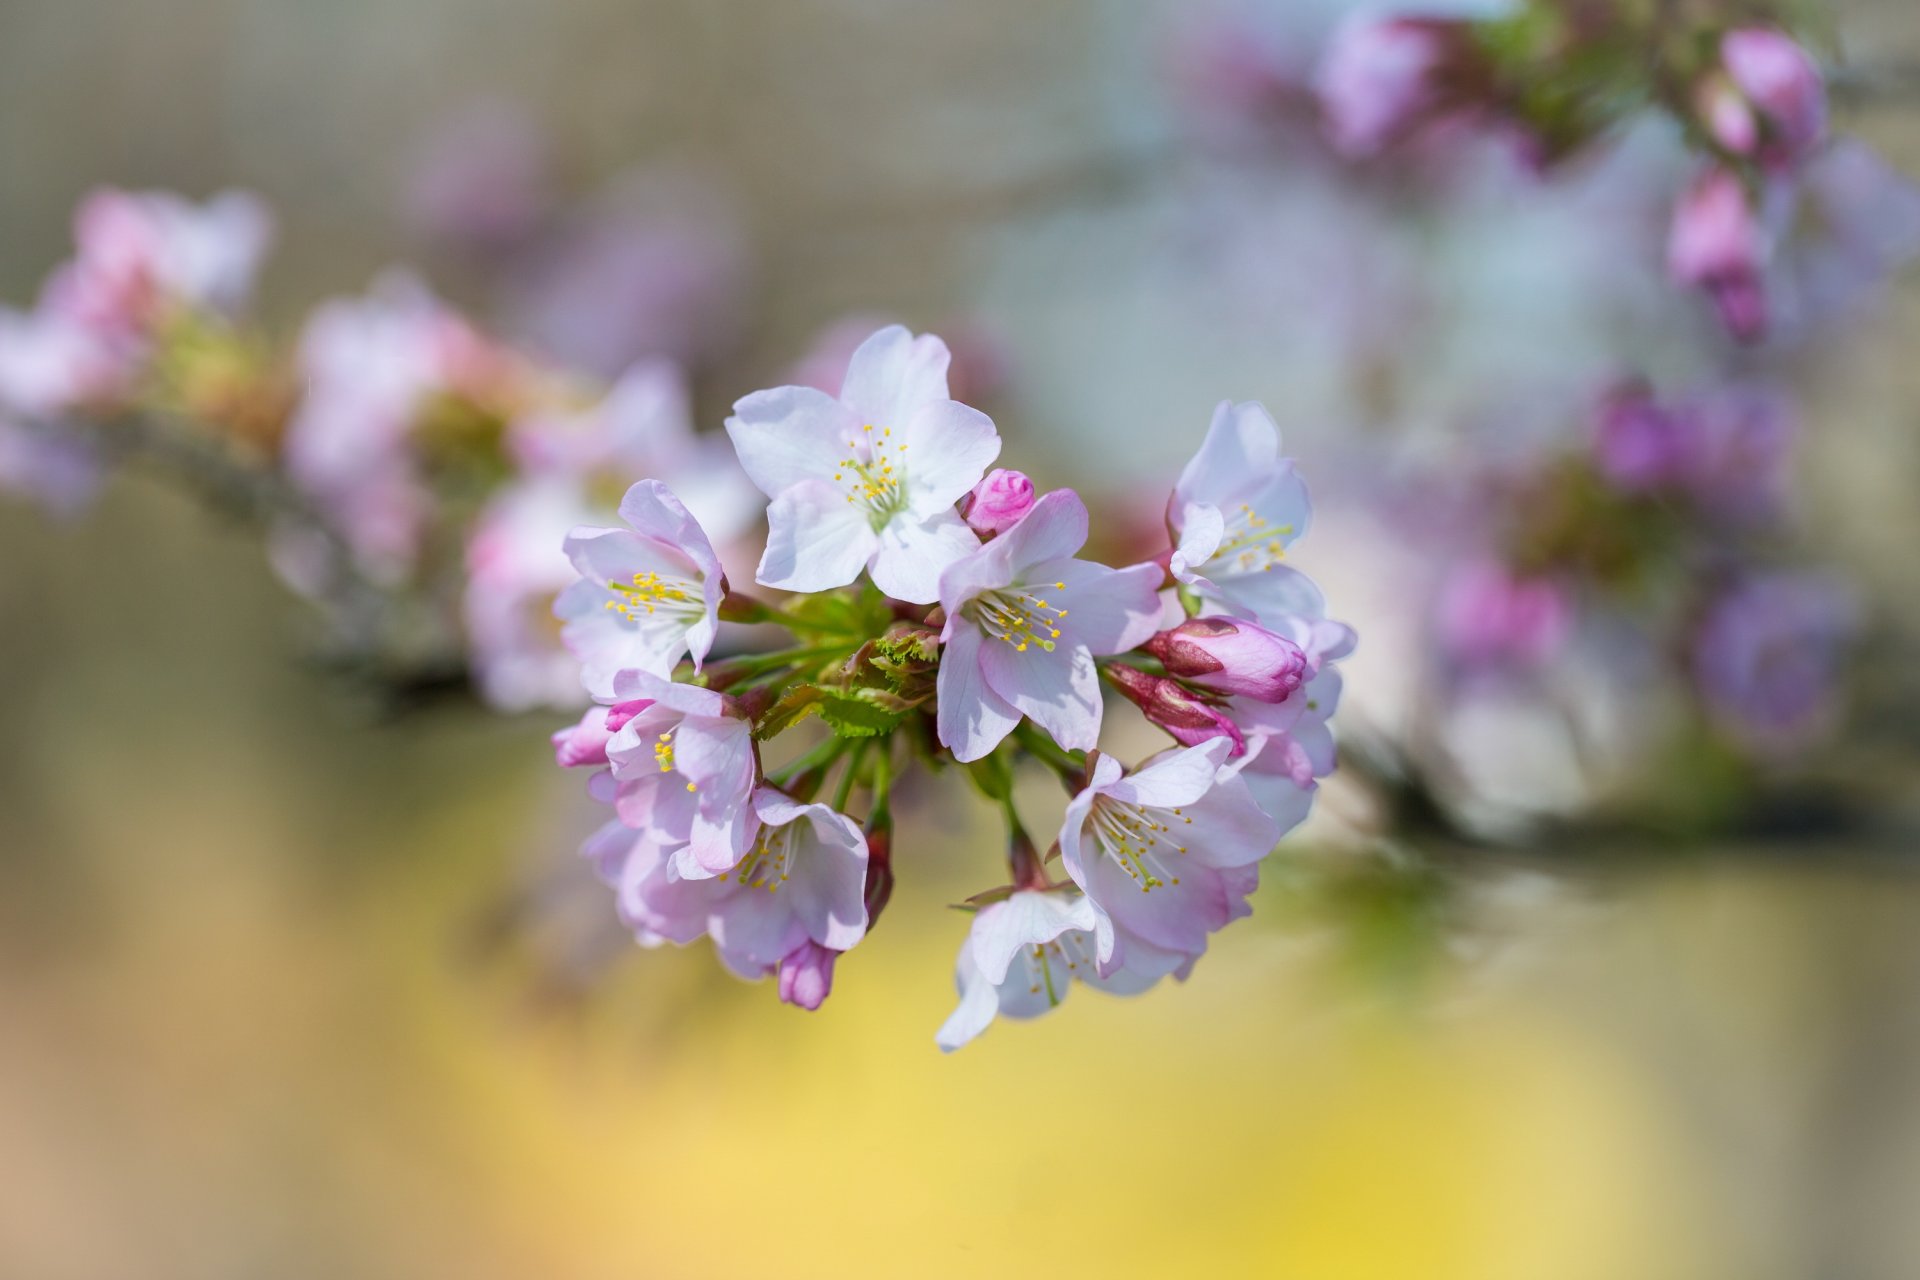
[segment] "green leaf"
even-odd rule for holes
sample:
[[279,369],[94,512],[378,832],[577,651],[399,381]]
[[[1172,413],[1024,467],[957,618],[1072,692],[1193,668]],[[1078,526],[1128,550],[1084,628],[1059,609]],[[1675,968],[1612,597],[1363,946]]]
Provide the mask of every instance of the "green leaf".
[[836,735],[849,738],[873,737],[890,732],[898,727],[908,707],[896,696],[878,689],[854,689],[850,690],[821,690],[820,713]]
[[817,685],[802,683],[788,688],[777,701],[761,715],[755,730],[756,739],[764,740],[774,737],[819,710],[826,692]]

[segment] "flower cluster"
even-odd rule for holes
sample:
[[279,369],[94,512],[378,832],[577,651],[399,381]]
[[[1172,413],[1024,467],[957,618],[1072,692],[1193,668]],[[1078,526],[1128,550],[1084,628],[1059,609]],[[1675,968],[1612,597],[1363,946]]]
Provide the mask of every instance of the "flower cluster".
[[0,312],[0,482],[63,510],[85,503],[109,459],[133,456],[173,470],[181,480],[265,524],[275,566],[289,584],[321,606],[336,657],[404,684],[412,671],[466,670],[483,699],[502,710],[581,704],[578,673],[551,618],[554,599],[574,578],[560,541],[577,525],[608,520],[633,474],[667,478],[723,547],[744,535],[758,515],[752,489],[721,439],[694,433],[685,374],[667,355],[640,356],[608,385],[524,353],[485,333],[406,271],[385,272],[364,295],[326,301],[313,310],[285,355],[248,325],[244,306],[269,238],[270,219],[257,199],[231,192],[199,206],[170,194],[105,191],[87,198],[75,219],[76,254],[52,274],[30,313]]
[[1747,754],[1772,756],[1813,743],[1833,719],[1843,653],[1854,635],[1858,613],[1849,591],[1815,571],[1781,564],[1779,531],[1789,518],[1788,461],[1796,430],[1792,406],[1780,390],[1764,383],[1736,381],[1687,394],[1660,397],[1640,382],[1615,387],[1597,400],[1586,443],[1485,483],[1476,503],[1484,513],[1474,548],[1441,578],[1433,606],[1437,650],[1449,685],[1535,683],[1572,653],[1583,631],[1610,637],[1608,644],[1584,652],[1584,666],[1607,653],[1646,674],[1650,657],[1671,667],[1675,683],[1690,690],[1702,724]]
[[[1284,557],[1309,524],[1308,498],[1271,418],[1256,404],[1222,404],[1167,507],[1168,545],[1158,561],[1116,568],[1085,558],[1089,510],[1071,488],[1039,493],[1024,474],[995,468],[1001,440],[988,416],[949,397],[949,350],[941,340],[889,325],[854,351],[838,393],[791,385],[743,397],[726,424],[742,468],[767,499],[767,545],[755,581],[793,596],[776,606],[730,589],[703,522],[659,479],[640,479],[620,504],[624,527],[578,527],[565,540],[577,577],[555,606],[595,707],[552,740],[561,765],[594,770],[588,791],[614,814],[583,850],[615,892],[621,917],[645,946],[709,937],[730,970],[749,978],[777,975],[782,1000],[813,1009],[829,994],[839,957],[859,943],[887,901],[894,877],[890,792],[897,770],[959,768],[1004,814],[1009,830],[1007,882],[968,899],[974,918],[957,962],[961,1002],[937,1038],[949,1050],[977,1036],[997,1015],[1032,1016],[1060,1003],[1073,980],[1127,994],[1188,973],[1216,930],[1247,913],[1260,862],[1307,813],[1318,781],[1334,767],[1330,728],[1351,631],[1326,619],[1320,591]],[[1043,856],[1017,814],[1010,782],[1023,760],[1053,771],[1071,794],[1055,841]],[[1102,750],[1103,678],[1174,740],[1133,770]],[[716,630],[728,622],[786,627],[791,647],[714,658]],[[847,812],[859,792],[867,797],[861,822]],[[788,749],[789,730],[813,744]]]
[[1913,247],[1917,214],[1911,190],[1856,142],[1830,140],[1826,82],[1816,59],[1768,7],[1712,3],[1678,7],[1526,0],[1480,15],[1368,12],[1350,17],[1333,31],[1300,96],[1312,103],[1328,147],[1347,161],[1372,162],[1385,157],[1431,157],[1467,136],[1499,139],[1526,167],[1538,171],[1601,146],[1647,114],[1661,116],[1693,155],[1692,173],[1675,197],[1666,248],[1666,272],[1675,283],[1706,295],[1726,332],[1744,344],[1796,326],[1834,290],[1866,282],[1836,280],[1830,245],[1855,264],[1846,276],[1881,276]]

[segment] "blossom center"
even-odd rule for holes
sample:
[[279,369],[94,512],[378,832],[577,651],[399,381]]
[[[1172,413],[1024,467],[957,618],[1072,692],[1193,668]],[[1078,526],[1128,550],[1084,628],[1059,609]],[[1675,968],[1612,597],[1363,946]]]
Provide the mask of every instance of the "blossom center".
[[1022,950],[1020,954],[1030,995],[1045,992],[1050,1007],[1057,1006],[1062,998],[1055,972],[1056,966],[1065,966],[1064,981],[1068,981],[1085,966],[1088,973],[1094,969],[1093,955],[1089,947],[1090,935],[1081,930],[1072,930],[1046,943],[1036,943]]
[[1295,528],[1292,524],[1274,525],[1247,503],[1243,503],[1226,518],[1222,541],[1210,559],[1209,563],[1228,563],[1235,572],[1249,573],[1267,570],[1284,558],[1284,540],[1294,534]]
[[905,443],[893,444],[891,426],[877,431],[871,423],[862,427],[862,439],[847,441],[848,455],[836,464],[834,482],[848,485],[847,503],[865,506],[871,527],[877,532],[908,507],[908,499],[904,453],[908,447]]
[[696,581],[648,570],[635,573],[628,582],[608,581],[607,588],[611,596],[604,608],[634,623],[662,611],[669,614],[690,615],[701,613],[705,606],[700,584]]
[[[1050,603],[1035,592],[1023,587],[983,592],[965,605],[965,613],[984,632],[1010,645],[1018,652],[1025,652],[1031,644],[1051,653],[1062,634],[1059,624],[1068,616],[1068,611]],[[1065,582],[1055,582],[1054,588],[1064,590]]]
[[[672,772],[676,766],[673,739],[678,728],[668,730],[657,735],[653,751],[660,773]],[[688,792],[697,792],[697,784],[690,780],[685,784]]]
[[718,876],[722,882],[736,876],[740,887],[751,889],[764,887],[769,893],[776,893],[780,885],[788,881],[798,849],[796,824],[791,823],[778,827],[762,827],[753,847],[732,871]]
[[1101,853],[1113,860],[1144,892],[1180,883],[1176,868],[1189,849],[1172,834],[1176,828],[1192,825],[1192,819],[1184,815],[1183,809],[1136,805],[1103,794],[1094,799],[1087,825]]

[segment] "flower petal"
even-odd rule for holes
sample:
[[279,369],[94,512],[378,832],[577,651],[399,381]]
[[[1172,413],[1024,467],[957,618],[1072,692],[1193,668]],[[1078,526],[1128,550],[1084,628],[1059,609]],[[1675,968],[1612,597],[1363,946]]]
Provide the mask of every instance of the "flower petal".
[[1178,503],[1177,496],[1170,505],[1170,519],[1179,533],[1179,540],[1170,558],[1169,568],[1177,580],[1190,585],[1199,577],[1195,571],[1215,554],[1224,535],[1224,518],[1219,508],[1210,503],[1184,503],[1174,510],[1173,503]]
[[921,405],[950,399],[947,378],[950,354],[946,344],[935,335],[915,336],[901,325],[888,325],[867,338],[850,357],[840,399],[859,420],[854,426],[869,424],[879,427],[906,428]]
[[1088,535],[1088,512],[1081,498],[1071,488],[1050,491],[1040,498],[1018,524],[988,546],[1004,558],[1016,573],[1032,565],[1071,557],[1084,546]]
[[996,1016],[999,1006],[996,984],[987,980],[971,957],[971,937],[962,942],[956,966],[956,981],[961,1001],[936,1033],[936,1042],[943,1052],[952,1052],[968,1043],[986,1030]]
[[1164,753],[1140,769],[1114,783],[1106,791],[1116,799],[1132,803],[1168,808],[1192,805],[1211,790],[1232,745],[1226,739],[1215,739],[1202,744]]
[[870,572],[874,582],[886,595],[914,604],[932,604],[940,598],[941,574],[979,549],[979,540],[964,520],[949,508],[919,523],[910,513],[896,517],[879,532],[879,548],[873,557]]
[[1097,743],[1103,710],[1096,664],[1086,646],[1062,644],[1049,652],[1032,643],[1023,653],[1007,642],[986,641],[980,656],[980,666],[989,687],[1017,710],[1047,730],[1059,745],[1069,750],[1092,749]]
[[804,592],[830,590],[854,582],[880,542],[869,524],[866,512],[826,483],[811,481],[792,487],[776,497],[768,509],[768,542],[755,579],[761,584],[787,590]]
[[850,434],[857,435],[860,425],[855,414],[834,398],[813,388],[790,386],[756,392],[738,401],[725,426],[743,469],[757,488],[773,499],[791,487],[809,480],[829,480],[834,473],[834,463],[845,455],[845,443]]
[[1080,892],[1069,890],[1042,891],[1020,890],[1003,901],[984,908],[976,915],[971,932],[973,958],[985,976],[996,985],[1004,981],[1014,958],[1024,949],[1049,943],[1071,930],[1093,931],[1097,914],[1092,903]]
[[1012,732],[1020,720],[1020,713],[990,687],[980,667],[980,649],[984,639],[977,628],[963,620],[949,628],[950,635],[943,645],[937,678],[937,731],[940,742],[951,750],[957,761],[968,762],[984,757]]
[[902,446],[911,456],[902,455],[915,514],[924,516],[950,507],[977,485],[1000,452],[1002,444],[992,421],[982,412],[948,399],[921,404],[904,425]]
[[1280,461],[1280,429],[1260,403],[1222,401],[1216,408],[1201,447],[1185,467],[1174,491],[1181,505],[1205,502],[1224,508],[1252,482],[1256,481]]
[[1145,642],[1159,627],[1163,611],[1158,589],[1165,576],[1157,564],[1142,564],[1119,570],[1088,561],[1068,560],[1039,564],[1030,571],[1036,592],[1052,592],[1043,596],[1050,604],[1068,610],[1059,626],[1072,640],[1086,645],[1095,656],[1123,653]]

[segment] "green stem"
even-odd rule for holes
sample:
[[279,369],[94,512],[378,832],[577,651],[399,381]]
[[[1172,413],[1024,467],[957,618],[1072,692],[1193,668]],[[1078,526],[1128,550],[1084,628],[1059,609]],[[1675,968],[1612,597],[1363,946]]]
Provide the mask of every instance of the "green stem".
[[867,739],[861,739],[854,745],[837,788],[832,806],[836,811],[844,813],[857,781],[860,766],[870,744]]
[[870,811],[867,824],[870,829],[881,829],[891,825],[890,807],[891,755],[892,744],[890,739],[882,742],[874,758]]
[[1061,775],[1064,781],[1079,780],[1085,773],[1086,767],[1083,753],[1069,752],[1059,746],[1043,731],[1024,721],[1015,730],[1018,742],[1029,754]]
[[795,631],[821,632],[828,629],[768,604],[756,598],[730,591],[720,606],[719,616],[722,620],[745,624],[777,623]]

